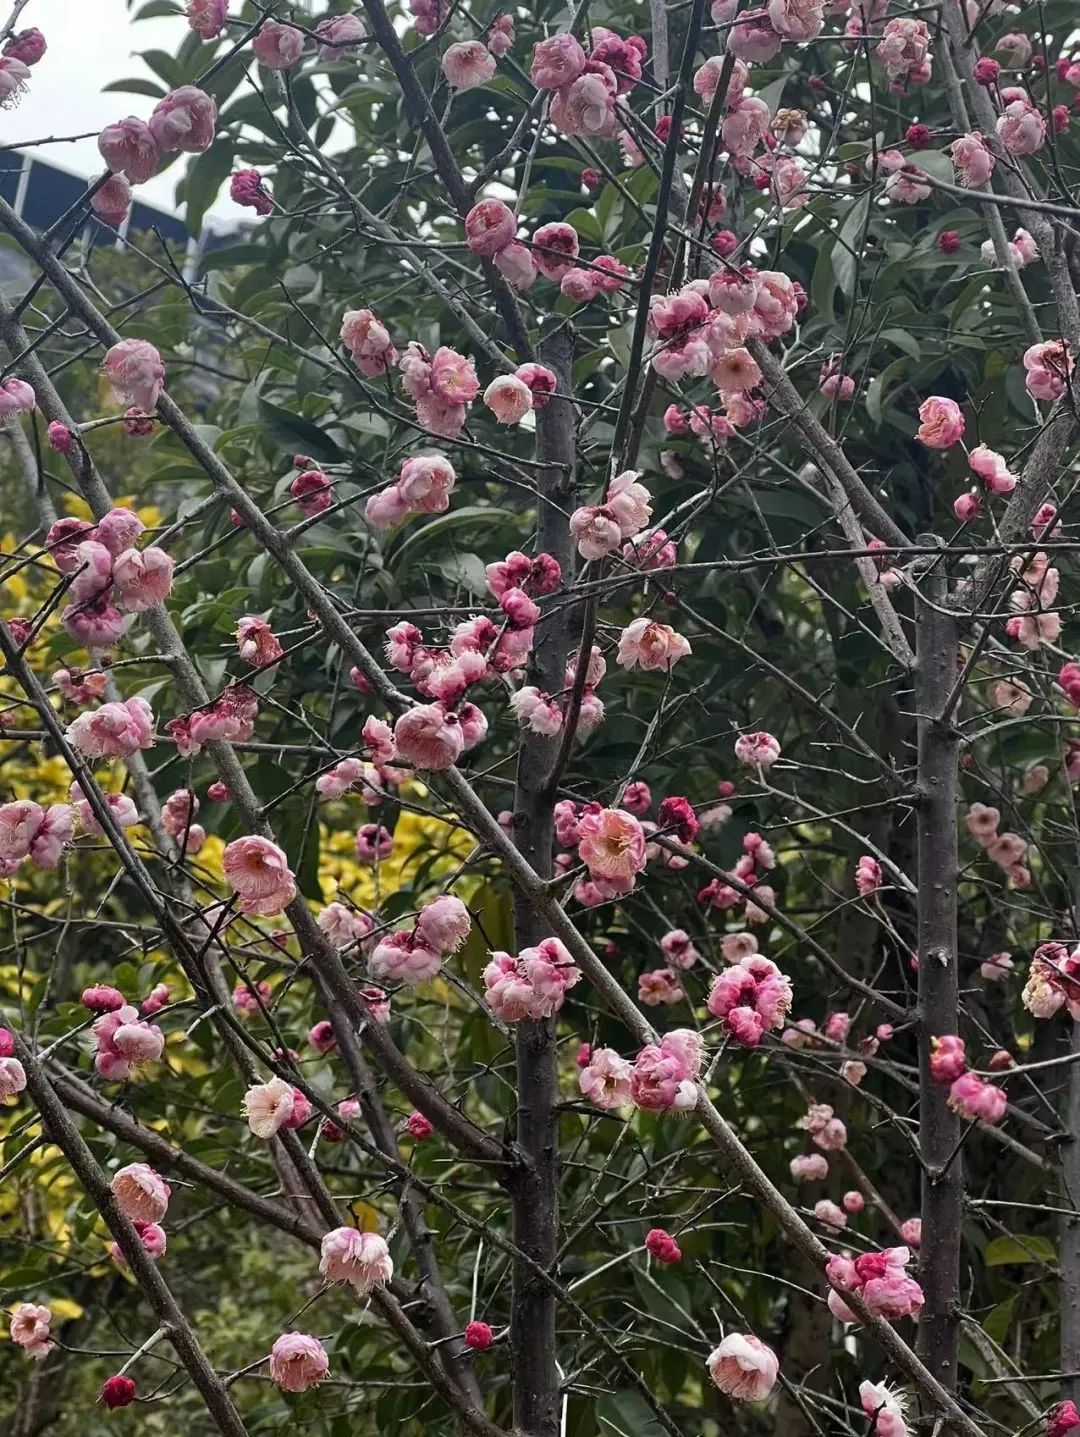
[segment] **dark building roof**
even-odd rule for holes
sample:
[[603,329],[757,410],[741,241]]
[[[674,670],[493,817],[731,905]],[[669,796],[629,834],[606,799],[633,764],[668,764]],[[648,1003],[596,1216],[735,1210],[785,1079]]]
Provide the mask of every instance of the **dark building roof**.
[[[86,191],[88,180],[27,152],[12,150],[0,152],[0,195],[33,228],[44,231],[64,215]],[[188,270],[197,273],[200,256],[235,241],[243,226],[224,231],[206,226],[194,245],[183,220],[176,212],[136,199],[126,223],[118,233],[91,213],[85,221],[85,236],[96,245],[122,245],[122,235],[155,229],[180,258],[186,259]],[[31,269],[30,261],[11,244],[0,244],[0,286],[27,279]]]

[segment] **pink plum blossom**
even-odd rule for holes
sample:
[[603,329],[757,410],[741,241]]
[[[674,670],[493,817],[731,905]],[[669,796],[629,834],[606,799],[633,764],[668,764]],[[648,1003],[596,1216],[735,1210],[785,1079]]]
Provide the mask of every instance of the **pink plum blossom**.
[[366,1295],[376,1288],[384,1286],[392,1279],[394,1268],[393,1261],[385,1240],[377,1233],[359,1231],[350,1227],[339,1227],[328,1232],[322,1237],[319,1271],[329,1283],[349,1283],[358,1293]]
[[758,1402],[767,1398],[775,1385],[779,1371],[779,1360],[773,1350],[753,1335],[731,1333],[710,1353],[706,1364],[711,1380],[723,1392],[738,1401]]
[[110,1186],[120,1211],[131,1221],[158,1223],[163,1219],[168,1208],[171,1191],[169,1184],[150,1166],[140,1161],[121,1168],[113,1176]]
[[329,1359],[321,1342],[313,1336],[293,1331],[280,1336],[274,1341],[269,1358],[269,1371],[271,1379],[282,1391],[299,1393],[319,1384],[329,1373]]
[[222,859],[225,877],[238,897],[241,911],[250,915],[269,917],[279,914],[296,896],[296,883],[285,852],[269,839],[259,835],[249,835],[232,841],[225,848]]

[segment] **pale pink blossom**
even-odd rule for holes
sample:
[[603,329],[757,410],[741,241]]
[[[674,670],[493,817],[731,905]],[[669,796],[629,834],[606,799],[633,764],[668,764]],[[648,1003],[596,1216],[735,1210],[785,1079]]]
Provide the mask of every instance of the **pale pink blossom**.
[[868,855],[863,855],[858,861],[855,871],[854,879],[856,890],[859,896],[865,897],[880,888],[883,880],[881,866],[874,858]]
[[270,1379],[285,1392],[303,1392],[318,1384],[328,1375],[329,1359],[321,1342],[313,1336],[293,1331],[280,1336],[274,1341],[269,1358]]
[[30,68],[21,60],[10,54],[0,55],[0,108],[11,108],[28,84],[30,77]]
[[483,401],[499,423],[507,425],[518,424],[533,407],[532,393],[522,380],[513,375],[500,375],[484,390]]
[[236,636],[239,656],[244,662],[261,668],[275,663],[283,657],[284,650],[266,621],[256,616],[244,616],[237,621]]
[[910,1429],[905,1421],[906,1405],[904,1397],[883,1383],[876,1384],[864,1379],[859,1386],[860,1403],[866,1417],[872,1420],[872,1437],[910,1437]]
[[348,1282],[358,1293],[366,1295],[376,1288],[385,1286],[393,1278],[394,1264],[385,1240],[378,1233],[358,1231],[350,1227],[340,1227],[327,1232],[322,1238],[319,1270],[328,1283]]
[[709,1356],[706,1364],[713,1383],[723,1392],[737,1401],[763,1401],[771,1392],[776,1382],[779,1371],[779,1360],[773,1350],[753,1335],[732,1333],[725,1337]]
[[670,931],[661,938],[660,944],[661,950],[670,965],[675,968],[683,970],[691,968],[699,959],[700,955],[689,935],[682,928]]
[[130,182],[124,175],[112,174],[91,196],[91,208],[103,223],[118,229],[127,218],[132,204],[132,191]]
[[1006,978],[1014,966],[1010,953],[1000,952],[991,955],[980,964],[980,975],[987,982],[999,982]]
[[957,138],[950,147],[950,152],[957,171],[958,183],[969,188],[980,188],[987,182],[995,167],[995,158],[978,130]]
[[279,1132],[292,1119],[295,1100],[295,1089],[281,1077],[273,1077],[267,1082],[250,1086],[243,1096],[242,1109],[250,1130],[258,1138],[269,1139]]
[[614,882],[627,890],[633,886],[636,873],[644,868],[646,860],[644,831],[638,820],[628,812],[618,809],[603,809],[596,812],[586,812],[578,823],[578,856],[588,869],[591,878]]
[[646,1006],[656,1006],[674,1004],[682,1001],[686,995],[677,974],[671,968],[660,968],[638,974],[638,1001]]
[[526,245],[514,240],[494,254],[494,264],[510,286],[518,292],[527,292],[535,282],[538,272],[537,265],[532,252]]
[[1039,108],[1023,96],[1008,103],[996,123],[997,134],[1003,146],[1014,156],[1024,156],[1036,152],[1045,145],[1047,129],[1046,120]]
[[109,1184],[121,1213],[130,1220],[157,1223],[163,1219],[168,1208],[171,1191],[169,1184],[150,1166],[139,1161],[118,1169]]
[[212,40],[217,38],[225,28],[228,16],[228,0],[189,0],[186,10],[189,28],[205,40]]
[[25,1090],[26,1084],[25,1072],[21,1063],[18,1059],[12,1056],[2,1056],[0,1060],[0,1100],[5,1100]]
[[951,399],[934,396],[924,401],[919,410],[920,426],[915,436],[927,447],[942,450],[950,448],[963,437],[965,422],[959,406]]
[[103,361],[103,372],[119,404],[134,407],[148,413],[153,411],[164,387],[165,369],[158,350],[146,340],[131,338],[119,341],[108,350]]
[[449,506],[449,496],[455,486],[456,474],[454,468],[444,455],[436,452],[429,452],[404,460],[396,485],[399,495],[410,511],[429,513],[443,513]]
[[299,62],[303,52],[305,40],[303,32],[296,27],[269,18],[252,41],[252,49],[258,62],[268,69],[279,71],[291,69]]
[[360,372],[367,377],[377,377],[387,372],[397,361],[399,356],[387,330],[371,309],[348,310],[343,315],[340,333],[340,338]]
[[51,1312],[47,1306],[20,1302],[11,1309],[10,1339],[25,1351],[28,1357],[40,1359],[48,1355],[55,1345],[50,1336]]
[[579,254],[579,238],[573,226],[564,222],[552,222],[538,228],[533,237],[533,252],[536,266],[544,276],[558,283],[572,267]]
[[[158,1261],[167,1249],[167,1234],[157,1223],[134,1222],[134,1227],[144,1250],[153,1261]],[[109,1256],[120,1266],[126,1266],[126,1259],[118,1244],[113,1241],[108,1248]]]
[[923,1305],[924,1296],[918,1283],[908,1275],[906,1270],[910,1257],[909,1249],[905,1246],[862,1254],[854,1260],[839,1256],[831,1257],[825,1267],[831,1285],[828,1300],[830,1311],[842,1322],[851,1323],[860,1320],[847,1305],[837,1287],[856,1292],[870,1310],[889,1321],[895,1321],[902,1317],[917,1317]]
[[810,1154],[801,1154],[792,1159],[789,1165],[791,1176],[796,1181],[824,1181],[828,1174],[828,1161],[821,1152]]
[[564,719],[560,704],[534,686],[525,685],[510,697],[510,708],[521,727],[533,733],[546,737],[553,737],[561,731]]
[[586,63],[585,52],[575,37],[568,33],[562,33],[536,43],[533,49],[529,76],[536,88],[557,90],[569,85],[583,73]]
[[402,762],[423,770],[437,771],[452,767],[462,753],[464,742],[461,725],[456,714],[446,711],[439,703],[415,706],[400,716],[394,725],[394,738],[397,755]]
[[66,739],[87,758],[127,757],[139,750],[152,747],[154,743],[154,718],[148,703],[139,696],[120,702],[109,702],[93,711],[80,714],[66,729]]
[[320,929],[336,947],[343,948],[355,943],[363,944],[374,928],[374,923],[370,916],[362,911],[350,909],[340,902],[332,902],[320,911],[316,921]]
[[679,660],[692,652],[689,642],[669,626],[641,617],[631,622],[620,634],[616,664],[628,670],[638,667],[645,671],[669,671]]
[[727,49],[740,60],[753,64],[764,64],[779,55],[782,45],[782,38],[773,27],[767,9],[743,9],[736,18],[736,22],[728,32]]
[[437,976],[442,967],[442,952],[427,945],[423,935],[405,930],[382,935],[371,950],[368,960],[368,971],[378,982],[396,982],[411,986],[417,986]]
[[451,87],[461,90],[469,90],[483,85],[494,76],[497,67],[495,57],[481,41],[473,40],[453,44],[448,47],[442,59],[442,72]]
[[360,43],[364,37],[364,27],[359,17],[353,13],[325,17],[316,24],[315,33],[318,38],[317,56],[321,62],[330,62],[356,58],[360,52]]
[[462,900],[452,895],[442,895],[420,909],[416,925],[418,938],[429,948],[441,954],[453,953],[464,943],[471,929],[471,918],[468,910]]
[[595,1106],[603,1110],[611,1110],[628,1106],[632,1103],[631,1090],[631,1065],[611,1048],[591,1049],[587,1063],[580,1071],[578,1081],[583,1096]]
[[517,226],[517,220],[512,210],[500,199],[489,198],[478,202],[470,209],[465,219],[466,243],[472,252],[482,256],[491,257],[503,251],[514,242]]
[[616,550],[623,536],[619,522],[606,506],[593,505],[580,507],[571,514],[570,531],[577,544],[578,552],[583,558],[593,560],[600,559]]
[[[148,123],[151,133],[160,150],[200,153],[208,149],[213,141],[217,122],[217,107],[215,101],[205,92],[193,85],[184,85],[170,92],[156,104]],[[140,405],[144,409],[153,407]]]
[[371,823],[361,826],[356,832],[354,845],[357,858],[364,863],[373,863],[388,858],[393,850],[393,835],[382,825]]
[[110,170],[117,174],[124,174],[131,183],[145,182],[153,176],[161,160],[159,148],[148,126],[133,115],[106,126],[98,137],[98,149]]
[[735,756],[743,763],[764,768],[771,766],[780,757],[781,746],[774,736],[764,731],[740,735],[735,744]]
[[961,1117],[967,1120],[979,1120],[991,1125],[999,1124],[1007,1111],[1007,1099],[1003,1090],[988,1082],[970,1070],[959,1076],[951,1085],[949,1093],[949,1106]]
[[1042,402],[1055,402],[1064,394],[1074,368],[1074,360],[1066,340],[1056,340],[1036,344],[1028,348],[1023,355],[1023,363],[1025,371],[1025,385],[1032,398]]
[[93,533],[93,538],[104,547],[115,560],[134,546],[135,541],[144,531],[145,526],[134,511],[124,507],[116,507],[107,512],[98,522]]
[[899,18],[886,21],[883,31],[883,37],[874,52],[885,68],[890,79],[896,81],[907,81],[911,73],[926,62],[931,38],[925,21],[908,18]]
[[713,979],[707,999],[708,1012],[723,1022],[730,1037],[741,1046],[756,1047],[766,1032],[783,1028],[793,997],[790,981],[772,961],[760,954],[752,954],[723,970]]
[[991,493],[1000,495],[1009,494],[1015,489],[1018,479],[1009,469],[1003,456],[984,445],[978,445],[968,453],[969,466]]
[[647,1044],[637,1055],[631,1074],[631,1096],[635,1106],[652,1111],[673,1111],[684,1114],[694,1108],[698,1100],[697,1080],[701,1067],[703,1052],[700,1036],[691,1029],[676,1029],[663,1036],[658,1044]]
[[797,42],[804,42],[816,38],[823,29],[826,0],[768,0],[767,13],[775,31],[786,39]]
[[269,917],[279,914],[297,895],[295,880],[284,851],[270,840],[260,835],[248,835],[232,841],[225,848],[222,859],[225,877],[238,897],[241,911],[250,915]]
[[539,1019],[553,1016],[563,1005],[566,991],[579,981],[581,974],[568,951],[558,939],[548,938],[535,947],[523,949],[517,956],[497,951],[492,954],[492,960],[483,971],[485,999],[494,1014],[505,1023],[514,1023],[526,1018]]
[[141,551],[130,547],[114,560],[112,576],[118,606],[122,612],[133,613],[143,612],[164,601],[171,591],[174,571],[174,559],[161,548],[153,546]]
[[594,139],[614,139],[618,131],[615,102],[618,91],[618,81],[613,71],[606,64],[590,61],[590,71],[582,75],[571,84],[557,91],[551,104],[550,117],[553,124],[566,135]]

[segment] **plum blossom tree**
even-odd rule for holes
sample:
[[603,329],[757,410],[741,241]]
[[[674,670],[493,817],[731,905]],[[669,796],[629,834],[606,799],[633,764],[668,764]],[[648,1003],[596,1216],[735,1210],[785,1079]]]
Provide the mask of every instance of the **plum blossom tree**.
[[[172,1431],[467,1432],[489,1437],[688,1432],[1065,1433],[1080,1426],[1080,666],[1071,597],[1078,428],[1080,33],[1070,1],[706,0],[558,7],[194,0],[142,7],[133,21],[184,10],[189,32],[175,55],[156,50],[98,142],[105,169],[45,236],[0,198],[0,231],[35,267],[29,287],[0,297],[0,439],[11,528],[0,553],[0,900],[6,953],[0,971],[0,1283],[11,1318],[0,1410],[17,1436],[105,1431],[106,1412],[136,1403]],[[224,185],[251,225],[193,281],[160,235],[133,241],[127,270],[86,236],[86,218],[122,227],[141,184],[171,166],[193,230]],[[0,104],[15,103],[49,53],[20,0],[0,30]]]

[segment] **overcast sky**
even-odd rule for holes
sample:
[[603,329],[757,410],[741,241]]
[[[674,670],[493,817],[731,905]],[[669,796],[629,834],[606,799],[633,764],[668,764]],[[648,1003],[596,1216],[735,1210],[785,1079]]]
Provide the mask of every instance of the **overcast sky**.
[[[0,111],[0,143],[10,144],[57,135],[97,132],[108,123],[131,113],[147,119],[155,101],[148,97],[116,92],[102,93],[102,87],[110,82],[138,75],[154,78],[133,52],[158,48],[175,53],[188,28],[183,18],[162,18],[132,23],[124,0],[31,0],[20,19],[19,29],[35,26],[45,35],[49,50],[32,70],[29,89],[15,109]],[[94,138],[75,143],[46,146],[42,157],[88,178],[102,169]],[[175,207],[174,189],[182,169],[174,165],[166,174],[138,187],[139,196],[171,210]],[[216,206],[217,214],[233,218],[237,211],[227,198]],[[0,11],[7,15],[9,0],[0,0]]]

